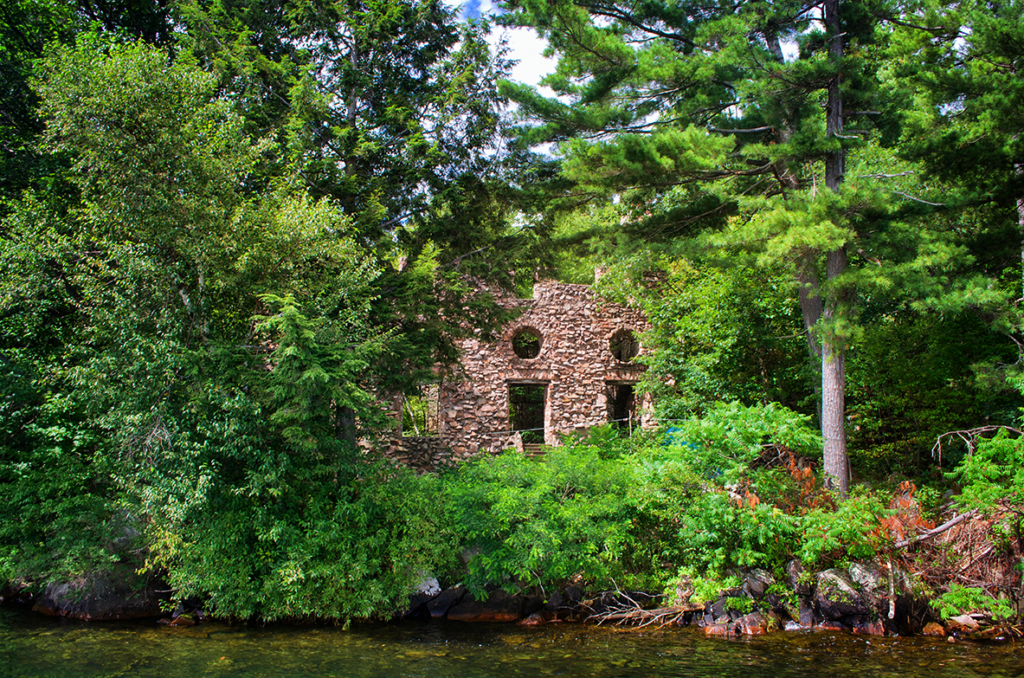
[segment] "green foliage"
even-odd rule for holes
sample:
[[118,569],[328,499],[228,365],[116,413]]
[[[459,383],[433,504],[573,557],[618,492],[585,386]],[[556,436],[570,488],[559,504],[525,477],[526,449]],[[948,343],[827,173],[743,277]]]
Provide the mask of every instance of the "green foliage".
[[57,231],[47,206],[28,200],[26,205],[15,206],[5,223],[17,237],[0,239],[0,491],[6,499],[0,503],[0,581],[20,581],[26,584],[101,570],[138,546],[138,525],[115,505],[118,495],[109,476],[108,442],[88,417],[88,396],[71,388],[69,368],[73,366],[75,353],[64,345],[74,334],[74,291],[66,279],[52,278],[61,250],[67,246],[67,238]]
[[[669,277],[691,285],[692,291],[677,285],[646,308],[653,319],[650,390],[670,395],[661,405],[675,416],[700,411],[708,399],[774,400],[805,408],[812,370],[804,369],[793,336],[804,333],[810,354],[821,360],[820,416],[831,433],[825,442],[828,473],[847,491],[843,360],[873,338],[870,323],[889,323],[911,309],[952,315],[983,309],[985,320],[1019,333],[1020,311],[1006,302],[1019,296],[1020,272],[1017,202],[1022,194],[1021,150],[1020,15],[1019,2],[963,4],[852,1],[822,5],[817,13],[798,3],[606,2],[515,0],[501,21],[536,29],[558,59],[557,70],[542,83],[553,92],[506,84],[505,93],[523,107],[522,143],[557,142],[560,174],[551,204],[579,210],[577,219],[563,218],[567,246],[601,238],[591,249],[614,261],[643,250],[653,262],[666,252],[699,263],[689,277],[668,264]],[[862,459],[872,471],[900,465],[901,456],[920,456],[919,438],[932,430],[944,407],[912,407],[900,394],[917,387],[884,381],[884,371],[868,367],[850,404],[900,413],[893,431],[880,422],[858,421],[865,435],[853,439],[872,448]],[[1018,361],[980,355],[994,373]],[[592,204],[614,201],[619,207],[612,216]],[[589,232],[576,222],[600,215]],[[955,405],[950,419],[972,416]],[[710,264],[722,264],[721,274],[706,274]],[[568,261],[565,271],[577,278],[576,262]],[[793,295],[798,298],[802,319],[794,313]],[[953,381],[970,372],[956,369]]]
[[734,610],[739,612],[742,614],[746,614],[752,611],[754,607],[755,601],[752,599],[744,597],[733,596],[725,598],[725,608],[728,610]]
[[749,471],[750,465],[763,451],[767,444],[780,445],[799,455],[815,456],[820,446],[820,436],[810,425],[810,418],[793,412],[775,403],[764,405],[745,406],[737,402],[712,404],[705,416],[689,418],[670,431],[670,437],[677,443],[675,447],[693,469],[708,478],[718,478],[721,485],[736,483]]
[[818,508],[807,512],[799,524],[801,545],[798,554],[802,561],[810,565],[815,565],[836,560],[851,559],[867,559],[876,555],[888,535],[882,536],[879,519],[887,515],[886,507],[879,496],[873,494],[856,492],[833,508]]
[[809,427],[807,418],[775,405],[748,408],[735,404],[718,404],[703,418],[693,418],[669,434],[672,445],[647,448],[634,455],[636,481],[629,496],[638,516],[634,520],[638,542],[654,562],[671,562],[714,578],[719,577],[730,567],[762,567],[779,570],[792,556],[817,565],[847,558],[869,558],[880,545],[879,518],[887,515],[883,500],[871,494],[856,495],[837,505],[820,488],[809,494],[803,484],[814,476],[803,475],[799,484],[786,467],[756,468],[754,464],[769,445],[783,446],[799,454],[813,454],[819,446],[818,433]]
[[982,588],[968,587],[963,587],[951,583],[949,591],[931,602],[932,606],[938,611],[944,621],[951,617],[973,612],[981,612],[989,615],[997,620],[1009,619],[1015,615],[1008,599],[996,599],[991,596]]
[[750,473],[750,464],[761,454],[763,445],[772,441],[801,448],[816,445],[816,434],[807,428],[803,418],[774,405],[750,408],[734,403],[715,406],[704,419],[692,418],[669,433],[669,446],[645,448],[634,456],[637,481],[631,489],[630,500],[637,513],[638,542],[648,551],[651,560],[684,565],[712,577],[721,576],[728,567],[770,565],[786,556],[793,530],[792,519],[773,505],[747,502],[734,492]]
[[0,577],[27,579],[38,585],[122,559],[144,541],[151,567],[162,568],[180,598],[203,595],[221,617],[384,617],[401,605],[419,575],[445,566],[452,549],[441,522],[444,509],[436,483],[372,459],[353,445],[360,432],[381,426],[369,374],[394,335],[370,327],[377,267],[351,237],[352,223],[331,200],[314,201],[290,187],[257,193],[263,159],[274,145],[249,136],[234,103],[217,92],[216,81],[185,57],[168,62],[166,52],[83,37],[76,49],[60,49],[43,65],[37,87],[50,120],[46,141],[73,159],[67,177],[79,192],[81,203],[63,204],[50,194],[30,195],[12,206],[0,244],[2,365],[13,398],[4,400],[2,425],[13,434],[0,471],[6,496],[0,540]]
[[690,600],[697,604],[716,601],[723,590],[740,588],[742,581],[736,576],[715,577],[711,575],[703,575],[688,567],[680,568],[679,577],[689,580],[694,590]]
[[987,362],[1006,362],[1016,352],[975,313],[963,312],[940,316],[909,313],[885,317],[866,328],[863,343],[856,352],[851,353],[848,368],[850,432],[853,462],[862,473],[882,476],[898,471],[911,475],[932,464],[931,451],[937,437],[947,431],[973,428],[979,422],[1010,423],[1018,395],[1004,383],[979,379],[979,366]]
[[[717,401],[739,400],[747,404],[779,402],[798,410],[811,396],[805,339],[800,335],[802,324],[797,303],[795,285],[783,273],[743,266],[720,268],[710,265],[696,265],[685,259],[669,258],[655,259],[639,256],[626,267],[616,267],[602,278],[599,286],[617,300],[638,300],[653,328],[644,335],[645,354],[641,359],[647,366],[642,387],[652,393],[660,418],[677,419],[703,413],[708,405]],[[665,274],[657,285],[642,285],[642,278],[654,266]]]
[[556,586],[581,573],[597,586],[606,586],[618,575],[629,544],[629,508],[623,499],[631,482],[628,465],[603,458],[596,446],[579,442],[551,449],[537,462],[514,451],[467,462],[445,480],[462,544],[471,551],[467,586],[480,592],[486,584],[498,584],[509,590],[532,585]]
[[84,421],[82,403],[40,387],[40,374],[34,366],[11,356],[0,364],[0,443],[0,490],[5,498],[0,507],[0,582],[19,581],[26,584],[58,578],[71,578],[102,570],[123,558],[128,551],[139,546],[138,525],[126,514],[118,510],[106,463],[96,449],[102,449],[102,442]]
[[[512,2],[503,21],[538,26],[562,58],[549,83],[561,100],[498,81],[509,64],[489,49],[486,23],[456,23],[454,10],[437,1],[387,0],[373,4],[128,2],[119,14],[99,6],[13,0],[0,16],[0,465],[0,577],[41,585],[127,560],[146,544],[150,565],[165,569],[178,597],[206,596],[214,613],[229,617],[379,618],[398,608],[418,576],[448,570],[457,544],[471,551],[469,586],[659,581],[683,568],[708,592],[734,567],[777,567],[793,556],[815,564],[874,555],[888,537],[881,497],[863,492],[839,505],[791,455],[813,458],[822,441],[795,410],[808,407],[805,323],[812,352],[826,339],[850,353],[850,410],[860,466],[879,472],[905,468],[938,431],[1002,417],[1015,403],[996,388],[1015,357],[998,344],[998,332],[1019,332],[1019,312],[1006,302],[1020,285],[1016,204],[1021,192],[1020,12],[1017,4],[891,7],[907,21],[879,25],[887,11],[845,2],[841,33],[829,39],[801,5],[614,5],[610,13],[570,0]],[[510,283],[510,272],[556,261],[575,281],[587,279],[591,263],[613,258],[667,273],[661,286],[617,290],[643,305],[651,321],[646,382],[664,419],[685,419],[664,436],[626,440],[609,426],[532,461],[510,454],[471,462],[440,480],[394,468],[355,444],[386,428],[377,399],[413,393],[456,362],[459,337],[489,338],[510,314],[475,289],[470,275]],[[966,506],[1021,508],[1020,441],[1003,434],[985,442],[956,470]],[[561,173],[547,160],[518,173],[530,153],[505,139],[505,94],[541,124],[518,130],[521,142],[561,141]],[[828,82],[840,82],[848,133],[828,136],[821,110]],[[842,147],[849,153],[842,191],[821,191],[823,161]],[[558,222],[561,259],[540,251],[555,206],[587,208]],[[826,252],[845,253],[850,269],[837,275],[824,267]],[[954,588],[947,605],[974,606],[973,595]],[[841,61],[827,55],[830,39],[848,50]]]
[[193,505],[190,514],[172,526],[151,549],[151,565],[167,568],[169,581],[180,598],[195,596],[206,599],[211,610],[220,617],[274,619],[303,617],[324,619],[387,618],[405,604],[415,582],[424,573],[447,569],[455,548],[444,528],[444,504],[436,480],[380,461],[360,465],[361,476],[339,476],[325,466],[316,471],[296,467],[281,456],[269,459],[237,460],[246,473],[233,481],[227,474],[210,477],[201,503]]
[[1011,435],[1006,429],[1001,429],[994,438],[980,440],[976,452],[967,456],[950,475],[958,480],[963,489],[958,501],[965,506],[987,510],[1003,505],[1021,506],[1024,502],[1024,441],[1018,436]]
[[550,450],[540,462],[513,452],[468,462],[445,479],[463,545],[471,555],[468,584],[476,589],[496,584],[511,589],[532,584],[557,585],[578,576],[599,587],[611,581],[675,587],[680,577],[690,579],[704,601],[726,586],[728,569],[758,567],[779,571],[794,556],[821,567],[845,559],[872,557],[888,537],[878,522],[888,514],[882,498],[860,492],[838,505],[809,471],[794,478],[791,467],[759,467],[766,450],[788,449],[799,454],[813,454],[819,447],[819,434],[808,426],[807,418],[775,405],[747,407],[735,403],[714,405],[704,418],[692,418],[675,429],[627,449],[620,439],[600,434]]
[[455,340],[481,329],[484,340],[509,316],[486,295],[476,294],[466,274],[510,284],[510,272],[534,254],[535,232],[509,226],[517,198],[509,171],[518,164],[506,145],[497,82],[510,67],[500,50],[492,55],[486,22],[458,22],[455,9],[437,0],[386,0],[370,4],[348,1],[311,5],[266,1],[229,4],[182,0],[174,4],[181,28],[179,58],[194,57],[229,100],[243,102],[238,111],[248,135],[265,135],[274,142],[262,172],[248,184],[257,191],[284,185],[330,199],[346,215],[363,255],[376,260],[371,321],[380,332],[392,335],[386,360],[372,366],[379,392],[413,395],[421,384],[436,378],[435,367],[449,368],[458,361]]
[[952,192],[946,200],[990,200],[1001,205],[1000,218],[1010,220],[1024,185],[1016,168],[1022,156],[1020,132],[1024,129],[1024,88],[1013,68],[1024,53],[1020,38],[1024,25],[1020,3],[1012,0],[995,4],[971,1],[952,8],[936,2],[924,2],[914,7],[916,15],[936,28],[929,32],[900,28],[893,35],[888,73],[899,84],[900,98],[908,101],[902,113],[905,120],[901,149],[910,158],[921,159],[930,175],[951,182]]

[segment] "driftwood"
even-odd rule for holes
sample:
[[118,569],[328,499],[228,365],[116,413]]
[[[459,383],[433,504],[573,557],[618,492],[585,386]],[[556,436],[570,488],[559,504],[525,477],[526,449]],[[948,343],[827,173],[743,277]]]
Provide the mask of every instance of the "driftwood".
[[972,510],[958,516],[935,528],[915,537],[899,541],[894,544],[895,548],[903,548],[932,538],[977,515],[977,510]]
[[613,609],[588,617],[587,621],[595,621],[599,624],[610,622],[617,626],[627,625],[640,627],[644,627],[656,624],[662,626],[678,622],[685,614],[704,610],[704,605],[691,603],[647,610],[636,607],[624,607]]

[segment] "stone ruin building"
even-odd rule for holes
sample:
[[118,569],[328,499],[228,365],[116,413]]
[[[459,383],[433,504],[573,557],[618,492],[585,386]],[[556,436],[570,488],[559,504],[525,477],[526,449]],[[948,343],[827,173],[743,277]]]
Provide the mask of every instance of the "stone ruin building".
[[583,434],[593,426],[609,423],[628,429],[646,424],[650,409],[633,390],[644,368],[634,360],[642,351],[638,338],[648,325],[641,311],[601,299],[589,285],[537,282],[531,300],[496,294],[497,301],[507,308],[519,308],[523,313],[504,328],[499,341],[490,343],[472,339],[461,341],[462,377],[440,383],[430,391],[425,415],[414,436],[400,435],[391,444],[390,455],[414,467],[430,469],[445,461],[463,459],[482,453],[496,453],[512,447],[531,453],[539,452],[541,444],[557,445],[564,434]]

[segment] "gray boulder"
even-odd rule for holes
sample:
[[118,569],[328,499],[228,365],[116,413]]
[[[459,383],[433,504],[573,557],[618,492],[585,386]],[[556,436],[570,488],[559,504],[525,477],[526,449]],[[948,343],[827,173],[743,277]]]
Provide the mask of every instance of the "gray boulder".
[[753,569],[747,573],[742,587],[745,594],[749,597],[755,600],[761,600],[766,594],[769,588],[776,583],[774,578],[768,571],[761,569]]
[[814,604],[821,619],[831,621],[837,621],[846,617],[868,617],[874,612],[877,601],[863,591],[849,576],[846,572],[836,569],[830,569],[819,573],[817,580],[817,587],[814,596]]
[[135,569],[127,565],[119,565],[105,571],[93,573],[72,581],[51,583],[37,599],[32,610],[47,615],[99,621],[133,619],[159,616],[161,612],[161,603],[169,599],[166,585],[152,577],[136,574]]
[[430,616],[435,619],[445,617],[450,608],[458,603],[462,600],[466,593],[466,589],[461,585],[456,587],[448,588],[426,603]]

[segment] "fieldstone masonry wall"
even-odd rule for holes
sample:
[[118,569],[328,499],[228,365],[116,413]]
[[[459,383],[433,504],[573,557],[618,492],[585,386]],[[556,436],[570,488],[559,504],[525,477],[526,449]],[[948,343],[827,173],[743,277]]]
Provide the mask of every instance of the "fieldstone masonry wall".
[[[439,436],[455,458],[466,458],[482,452],[496,452],[509,447],[523,448],[522,434],[511,430],[509,395],[510,386],[533,384],[543,388],[543,441],[551,446],[559,442],[559,434],[582,433],[613,418],[617,388],[636,384],[644,368],[630,360],[620,360],[612,352],[612,340],[631,332],[637,336],[648,328],[641,311],[600,300],[590,286],[547,282],[536,283],[533,299],[500,298],[502,305],[523,308],[522,315],[505,328],[501,340],[492,344],[470,339],[461,343],[464,380],[442,383],[439,395]],[[539,336],[540,348],[535,357],[518,357],[514,351],[513,338],[523,331]],[[649,412],[646,403],[636,402],[632,408],[636,416],[627,425],[643,424]]]
[[418,470],[434,470],[450,457],[448,446],[445,441],[438,437],[418,436],[405,436],[391,440],[387,452],[388,456],[401,463]]

